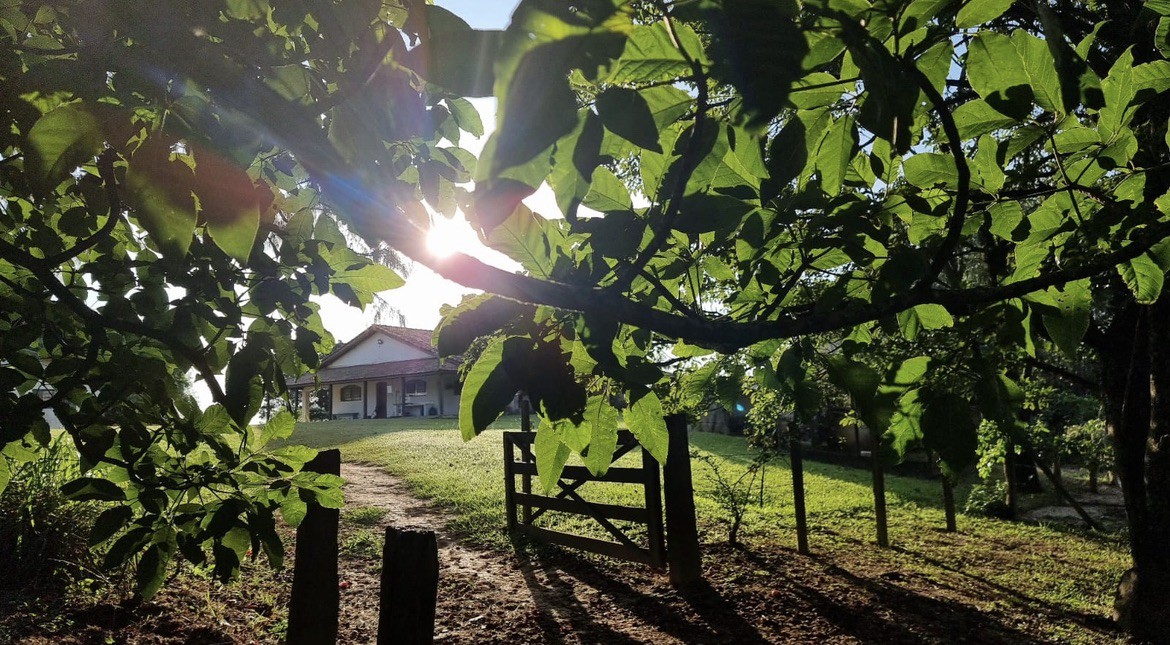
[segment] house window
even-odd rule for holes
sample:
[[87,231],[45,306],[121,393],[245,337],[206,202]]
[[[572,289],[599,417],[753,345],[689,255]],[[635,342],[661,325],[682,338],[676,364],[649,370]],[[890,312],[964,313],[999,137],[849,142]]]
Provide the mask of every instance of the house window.
[[362,393],[361,386],[356,384],[343,386],[340,390],[340,401],[359,401],[362,397]]
[[405,382],[405,392],[408,396],[423,395],[427,394],[427,382],[424,380],[418,379],[420,380],[413,380]]

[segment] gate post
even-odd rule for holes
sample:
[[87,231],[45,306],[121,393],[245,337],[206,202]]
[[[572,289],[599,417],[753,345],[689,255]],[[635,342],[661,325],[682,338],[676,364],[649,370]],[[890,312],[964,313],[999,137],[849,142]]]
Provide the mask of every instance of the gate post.
[[423,645],[433,643],[439,572],[437,540],[434,531],[402,529],[387,526],[384,541],[377,643],[381,645],[395,644],[404,645]]
[[[296,533],[293,580],[289,608],[287,639],[288,645],[333,645],[337,639],[339,620],[338,535],[339,511],[311,504]],[[336,475],[340,475],[340,450],[323,450],[303,467],[305,471]]]
[[667,556],[671,583],[678,587],[702,580],[701,557],[698,539],[689,447],[687,435],[687,421],[685,415],[675,414],[665,417],[669,438],[667,460],[663,468],[663,482],[667,536]]

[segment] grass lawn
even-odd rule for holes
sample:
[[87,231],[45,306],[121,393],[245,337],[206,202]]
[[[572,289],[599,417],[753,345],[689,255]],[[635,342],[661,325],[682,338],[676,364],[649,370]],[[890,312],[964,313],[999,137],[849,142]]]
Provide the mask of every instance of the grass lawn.
[[[1117,535],[1097,535],[1060,527],[1038,526],[960,515],[958,534],[945,534],[940,488],[936,482],[895,476],[886,477],[891,549],[875,547],[869,471],[806,461],[805,476],[812,551],[822,557],[835,558],[842,554],[864,558],[856,566],[922,578],[941,587],[955,588],[954,580],[968,579],[1003,591],[1003,599],[973,599],[988,611],[996,611],[998,602],[1033,603],[1095,620],[1108,616],[1114,588],[1128,561],[1124,539]],[[500,549],[511,548],[504,531],[501,430],[517,428],[519,419],[505,417],[491,430],[467,444],[460,439],[454,419],[406,419],[322,422],[299,425],[291,440],[318,448],[339,447],[345,461],[380,465],[406,482],[416,494],[434,501],[453,515],[452,528],[476,543]],[[773,551],[795,548],[790,472],[782,460],[767,466],[763,505],[751,507],[740,537],[750,550]],[[726,541],[726,514],[717,501],[710,467],[697,460],[693,465],[699,525],[705,544]],[[691,433],[692,448],[713,455],[724,476],[737,477],[752,459],[742,439],[703,433]],[[617,484],[590,483],[584,496],[598,501],[638,504],[636,488]],[[563,530],[592,531],[588,522],[561,517],[550,517],[547,522]],[[1053,637],[1084,643],[1075,625],[1052,624]]]

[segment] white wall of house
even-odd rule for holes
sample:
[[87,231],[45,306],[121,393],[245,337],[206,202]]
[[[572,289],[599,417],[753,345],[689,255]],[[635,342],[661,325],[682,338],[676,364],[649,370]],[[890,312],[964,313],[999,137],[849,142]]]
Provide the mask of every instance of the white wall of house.
[[[355,414],[359,418],[363,418],[362,409],[362,400],[360,397],[356,400],[350,401],[342,401],[341,392],[343,388],[350,385],[354,385],[353,383],[340,383],[331,385],[332,391],[332,399],[333,405],[332,410],[334,417],[350,414]],[[355,385],[362,386],[360,382]]]
[[329,365],[329,367],[341,367],[426,358],[432,358],[433,355],[382,333],[375,333],[361,341],[354,347],[348,350]]

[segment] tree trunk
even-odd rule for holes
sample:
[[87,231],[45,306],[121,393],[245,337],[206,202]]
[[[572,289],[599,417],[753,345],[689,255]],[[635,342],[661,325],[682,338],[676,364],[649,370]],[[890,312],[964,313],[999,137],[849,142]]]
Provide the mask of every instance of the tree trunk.
[[791,471],[793,483],[794,509],[797,536],[798,552],[803,555],[808,555],[810,552],[809,548],[803,470],[802,446],[793,426],[790,426],[788,436],[792,470]]
[[1098,481],[1098,475],[1097,470],[1094,466],[1088,469],[1088,471],[1090,492],[1093,494],[1097,494],[1099,492]]
[[887,515],[884,475],[884,470],[881,460],[881,440],[877,439],[874,443],[872,458],[873,488],[875,507],[875,517],[877,542],[880,547],[889,547]]
[[1107,427],[1115,449],[1116,472],[1124,494],[1133,567],[1122,576],[1115,601],[1115,617],[1132,635],[1156,643],[1170,632],[1170,330],[1163,325],[1149,325],[1149,318],[1162,322],[1170,311],[1170,296],[1161,298],[1151,311],[1131,306],[1116,314],[1099,349],[1102,366]]
[[1017,482],[1018,472],[1016,465],[1017,457],[1015,447],[1009,439],[1006,448],[1004,463],[1004,473],[1007,486],[1006,501],[1009,517],[1012,521],[1018,518],[1018,494],[1019,490]]

